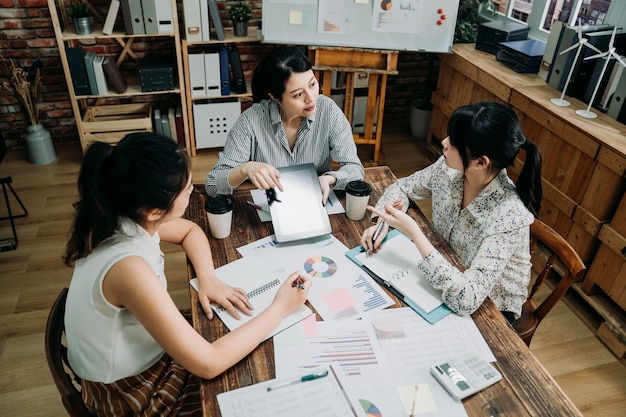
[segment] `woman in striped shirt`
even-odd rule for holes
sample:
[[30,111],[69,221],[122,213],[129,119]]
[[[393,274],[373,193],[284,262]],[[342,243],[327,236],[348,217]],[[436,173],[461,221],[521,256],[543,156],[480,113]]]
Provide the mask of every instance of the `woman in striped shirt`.
[[[343,190],[348,182],[363,179],[364,171],[358,156],[350,125],[339,107],[329,98],[319,94],[319,86],[312,70],[311,64],[301,51],[294,47],[280,47],[263,60],[256,69],[252,81],[253,98],[255,103],[240,116],[229,133],[224,149],[219,155],[217,164],[207,176],[205,187],[208,195],[229,194],[248,178],[257,189],[268,189],[276,187],[283,191],[277,168],[308,163],[313,163],[317,168],[324,204],[331,189]],[[331,159],[341,167],[336,171],[331,170]]]

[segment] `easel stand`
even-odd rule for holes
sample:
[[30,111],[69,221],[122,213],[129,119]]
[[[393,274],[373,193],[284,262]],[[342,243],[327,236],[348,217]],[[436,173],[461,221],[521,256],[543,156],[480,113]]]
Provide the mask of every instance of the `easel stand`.
[[[2,185],[4,197],[8,213],[8,216],[2,217],[1,216],[0,221],[10,219],[13,236],[12,238],[6,238],[0,239],[0,252],[9,251],[17,249],[18,239],[14,222],[16,218],[26,217],[28,213],[24,205],[16,193],[11,184],[12,182],[12,177],[6,177],[4,178],[0,178],[0,182]],[[12,212],[9,199],[7,192],[7,186],[22,209],[24,214],[14,215]]]
[[317,77],[321,82],[323,94],[330,97],[332,87],[332,75],[333,71],[346,72],[345,101],[343,110],[348,120],[352,125],[354,102],[354,81],[355,73],[365,73],[369,74],[365,120],[363,133],[352,133],[356,144],[374,145],[374,153],[373,162],[377,165],[382,161],[382,149],[381,144],[383,115],[386,90],[387,75],[397,75],[397,65],[398,51],[379,50],[344,47],[331,47],[309,46],[308,50],[309,58]]

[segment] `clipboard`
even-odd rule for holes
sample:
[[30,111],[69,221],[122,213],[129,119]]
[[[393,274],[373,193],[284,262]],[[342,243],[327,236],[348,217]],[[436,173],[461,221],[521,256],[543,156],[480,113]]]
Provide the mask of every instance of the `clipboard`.
[[[387,283],[385,279],[377,275],[360,261],[357,257],[360,254],[366,252],[360,245],[346,252],[346,256],[365,271],[379,284],[391,292],[399,299],[405,302],[408,306],[425,319],[429,323],[433,324],[450,314],[451,310],[443,303],[433,310],[428,313],[414,303],[397,289]],[[396,237],[402,233],[397,230],[391,230],[385,238],[383,242]]]
[[276,239],[280,243],[320,236],[331,233],[332,229],[326,208],[322,204],[322,194],[315,166],[311,163],[279,168],[280,180],[284,191],[281,192],[278,188],[267,190],[269,211],[270,211]]

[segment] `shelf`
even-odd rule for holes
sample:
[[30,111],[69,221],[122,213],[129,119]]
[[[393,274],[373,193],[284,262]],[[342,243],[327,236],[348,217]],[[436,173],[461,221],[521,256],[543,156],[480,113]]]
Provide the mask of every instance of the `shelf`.
[[[177,0],[169,0],[172,9],[173,23],[173,31],[169,33],[126,34],[121,27],[107,35],[102,33],[104,17],[94,12],[94,18],[101,20],[94,22],[92,33],[85,35],[76,34],[75,29],[66,13],[65,8],[70,0],[47,0],[54,31],[64,72],[77,129],[83,153],[94,140],[109,142],[114,144],[131,131],[152,131],[152,106],[158,107],[161,100],[150,101],[150,103],[117,104],[109,103],[105,106],[100,106],[100,99],[117,99],[129,97],[138,97],[163,96],[170,107],[179,105],[170,103],[172,97],[164,96],[177,96],[174,101],[179,102],[182,113],[184,142],[188,153],[191,153],[186,93],[182,59],[181,41],[179,34]],[[70,47],[80,47],[85,51],[92,50],[113,60],[118,66],[128,58],[138,63],[142,57],[151,56],[151,50],[144,45],[136,45],[145,40],[160,43],[167,43],[167,48],[172,50],[176,63],[172,62],[175,76],[173,82],[177,87],[169,90],[142,92],[138,72],[127,71],[123,76],[127,84],[127,90],[117,94],[109,82],[109,93],[105,95],[96,94],[76,95],[69,61],[66,50]],[[74,56],[72,63],[78,70],[81,77],[88,77],[79,67],[80,63]],[[119,51],[116,45],[111,48],[102,46],[107,40],[113,40],[113,44],[119,44]],[[90,0],[82,0],[93,10]],[[138,105],[139,115],[135,113]],[[118,13],[123,14],[122,9]]]
[[223,44],[240,43],[250,43],[261,42],[260,33],[257,27],[252,26],[248,28],[248,36],[244,37],[235,37],[232,28],[224,28],[225,40],[217,40],[215,33],[211,33],[212,38],[208,41],[194,42],[186,42],[189,47],[193,47],[202,46]]

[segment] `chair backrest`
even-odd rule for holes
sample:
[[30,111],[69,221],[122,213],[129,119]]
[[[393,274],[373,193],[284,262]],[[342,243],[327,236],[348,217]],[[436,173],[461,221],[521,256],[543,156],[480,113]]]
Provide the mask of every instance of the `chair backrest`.
[[[542,260],[547,255],[547,260],[543,269],[537,276],[527,299],[522,309],[521,317],[513,323],[513,327],[526,344],[530,345],[531,340],[538,326],[548,313],[564,295],[573,283],[581,279],[586,268],[581,258],[565,239],[544,223],[536,219],[531,226],[531,253],[533,257],[542,256]],[[553,271],[560,277],[556,285],[543,301],[537,305],[534,298],[541,286]],[[554,268],[558,264],[560,268]]]
[[81,393],[79,389],[80,385],[80,379],[72,371],[67,358],[67,347],[64,340],[64,315],[68,288],[63,288],[54,303],[49,314],[45,334],[45,348],[47,360],[50,370],[57,388],[61,395],[63,403],[69,415],[73,417],[91,417],[93,416],[83,403]]

